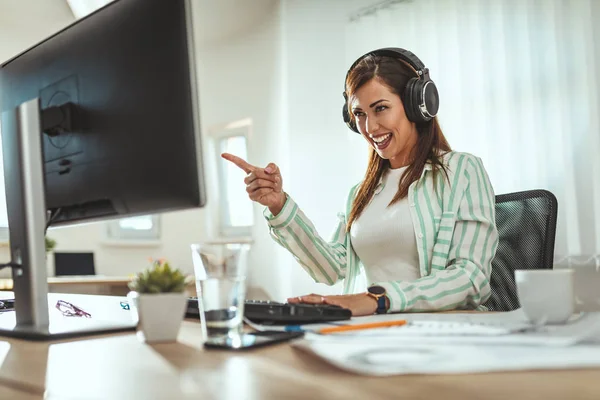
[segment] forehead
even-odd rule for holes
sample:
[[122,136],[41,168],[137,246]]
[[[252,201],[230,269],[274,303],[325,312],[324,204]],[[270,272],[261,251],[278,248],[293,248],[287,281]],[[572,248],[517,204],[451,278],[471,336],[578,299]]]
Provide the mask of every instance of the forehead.
[[364,108],[369,106],[369,104],[382,99],[392,101],[399,98],[389,87],[377,79],[371,79],[357,90],[351,100],[351,106],[354,108]]

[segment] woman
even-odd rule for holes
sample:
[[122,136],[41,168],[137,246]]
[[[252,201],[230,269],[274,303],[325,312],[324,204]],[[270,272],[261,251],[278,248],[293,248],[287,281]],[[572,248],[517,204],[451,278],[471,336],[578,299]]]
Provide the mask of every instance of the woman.
[[[247,172],[245,180],[250,199],[267,207],[265,214],[272,236],[280,245],[289,250],[315,281],[330,285],[344,279],[344,294],[335,296],[309,295],[288,299],[290,303],[298,302],[331,304],[350,309],[354,315],[367,315],[375,313],[428,311],[458,309],[485,309],[481,306],[490,296],[491,263],[498,245],[498,236],[495,224],[494,191],[480,159],[470,154],[452,152],[435,117],[438,105],[437,89],[429,77],[428,71],[417,57],[405,50],[393,48],[376,50],[359,58],[349,70],[346,79],[344,118],[349,127],[362,135],[370,146],[368,167],[363,181],[351,189],[345,214],[339,214],[339,224],[330,242],[321,238],[312,224],[289,195],[282,190],[282,178],[276,165],[271,163],[264,169],[253,166],[230,154],[221,155]],[[355,284],[363,268],[369,283],[368,291],[355,294]]]

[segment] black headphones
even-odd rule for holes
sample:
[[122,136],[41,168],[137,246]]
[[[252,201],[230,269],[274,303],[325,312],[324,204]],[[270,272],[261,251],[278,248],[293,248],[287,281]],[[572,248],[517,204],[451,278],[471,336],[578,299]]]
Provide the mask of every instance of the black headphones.
[[[410,79],[404,89],[402,98],[406,115],[409,120],[416,123],[420,123],[430,121],[437,114],[439,107],[439,95],[435,83],[429,78],[429,71],[420,59],[411,52],[407,50],[399,48],[384,48],[372,51],[362,56],[353,63],[346,75],[346,81],[349,73],[364,58],[371,55],[386,56],[399,59],[407,63],[416,70],[418,76]],[[360,133],[357,128],[348,111],[346,88],[343,93],[345,101],[342,112],[344,121],[351,130]]]

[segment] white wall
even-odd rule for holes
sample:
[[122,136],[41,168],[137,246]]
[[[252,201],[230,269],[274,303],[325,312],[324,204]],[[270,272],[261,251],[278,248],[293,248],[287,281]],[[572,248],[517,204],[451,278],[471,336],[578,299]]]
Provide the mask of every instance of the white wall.
[[[308,0],[283,1],[282,24],[285,44],[284,61],[286,68],[284,79],[286,93],[287,123],[290,139],[290,171],[284,177],[292,185],[286,189],[312,221],[321,235],[328,238],[337,223],[337,213],[343,211],[350,188],[361,180],[366,167],[367,149],[362,138],[344,125],[341,115],[343,102],[344,80],[348,67],[345,31],[350,13],[372,2],[364,0],[332,0],[328,1]],[[317,284],[299,267],[294,265],[292,269],[292,295],[307,293],[341,293],[341,286],[329,287],[323,284]]]
[[[251,137],[248,143],[248,161],[254,165],[264,166],[270,162],[278,163],[284,174],[289,169],[288,148],[288,135],[283,124],[283,107],[281,51],[282,47],[280,27],[280,7],[276,6],[264,21],[243,36],[202,48],[198,56],[199,64],[201,118],[205,135],[211,127],[251,117],[253,123]],[[250,285],[262,288],[274,298],[280,299],[289,293],[289,273],[291,262],[290,257],[270,239],[262,214],[263,207],[255,204],[254,209],[255,228],[253,232],[254,244],[251,253]],[[207,211],[213,215],[217,214],[215,191],[209,194],[209,206]],[[210,139],[205,137],[205,149],[207,149]]]
[[[361,179],[366,163],[367,148],[360,137],[346,128],[341,119],[342,97],[344,78],[348,65],[345,44],[345,28],[350,12],[372,2],[364,0],[287,0],[282,2],[268,22],[243,38],[220,43],[204,51],[201,55],[202,122],[206,127],[249,117],[254,120],[253,134],[249,144],[249,162],[262,166],[272,161],[279,165],[284,181],[284,188],[300,205],[323,236],[328,237],[337,222],[337,213],[343,210],[349,189]],[[324,293],[341,293],[341,286],[330,287],[315,283],[290,255],[271,240],[262,217],[262,207],[255,205],[255,221],[251,284],[262,287],[276,299],[313,292]]]

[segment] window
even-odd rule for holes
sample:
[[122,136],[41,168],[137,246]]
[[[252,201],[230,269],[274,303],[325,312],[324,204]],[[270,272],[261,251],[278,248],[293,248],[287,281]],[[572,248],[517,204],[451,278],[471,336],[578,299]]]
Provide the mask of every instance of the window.
[[149,215],[147,216],[141,216],[126,218],[114,221],[108,222],[107,235],[109,239],[118,240],[129,240],[152,241],[160,239],[160,219],[158,215]]
[[217,182],[219,198],[218,207],[218,226],[219,234],[226,237],[250,236],[254,220],[252,203],[249,199],[243,183],[245,172],[236,166],[220,157],[221,153],[227,152],[247,160],[248,156],[247,147],[251,124],[251,120],[245,120],[211,131],[214,139],[217,164]]

